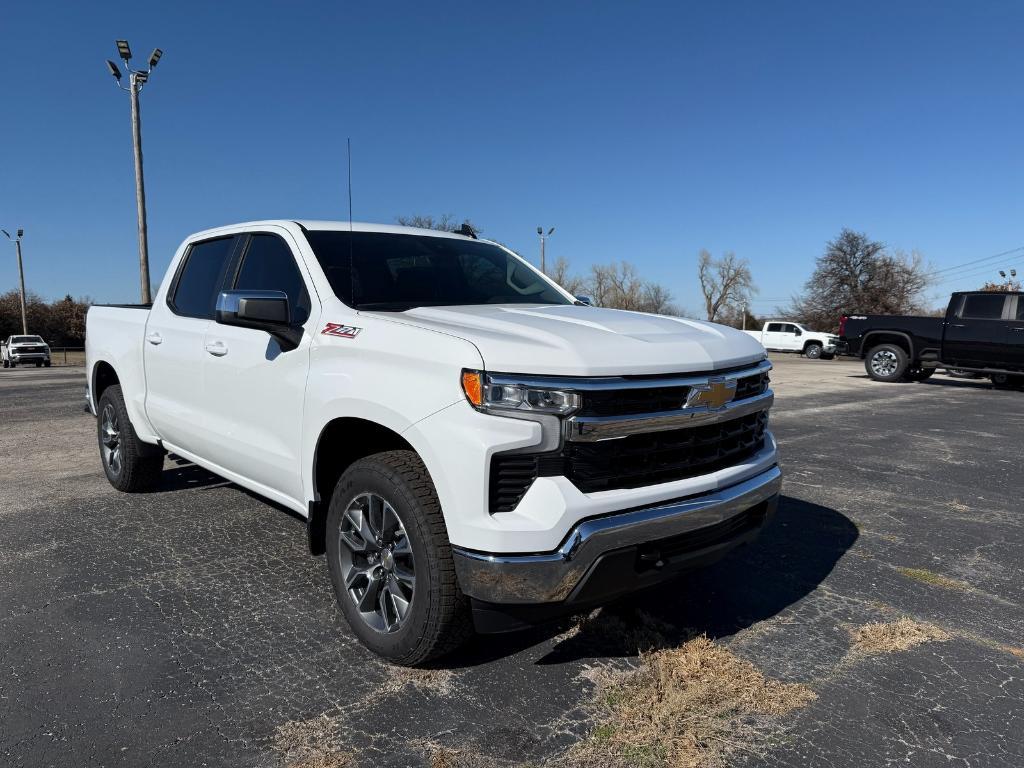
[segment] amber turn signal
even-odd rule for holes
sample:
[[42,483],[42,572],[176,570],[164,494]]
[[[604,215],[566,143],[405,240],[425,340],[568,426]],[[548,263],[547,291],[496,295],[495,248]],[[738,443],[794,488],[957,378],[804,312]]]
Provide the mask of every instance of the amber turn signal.
[[463,371],[461,381],[463,390],[468,400],[476,407],[480,407],[483,403],[483,389],[482,376],[479,372],[471,371]]

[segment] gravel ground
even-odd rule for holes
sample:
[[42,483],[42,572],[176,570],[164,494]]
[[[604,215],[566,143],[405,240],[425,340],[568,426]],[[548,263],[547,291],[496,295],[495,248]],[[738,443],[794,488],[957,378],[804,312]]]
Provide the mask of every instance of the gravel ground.
[[[717,564],[589,619],[509,636],[481,638],[439,669],[412,673],[382,664],[356,644],[335,607],[323,561],[306,554],[303,523],[294,516],[190,465],[167,460],[162,490],[134,497],[112,491],[98,466],[93,419],[82,412],[82,369],[0,370],[0,645],[0,764],[16,766],[282,766],[537,765],[565,762],[567,750],[593,737],[595,672],[630,670],[638,666],[636,626],[653,627],[670,646],[702,632],[744,662],[747,677],[800,684],[814,693],[764,740],[728,752],[730,765],[814,766],[1019,766],[1024,764],[1024,575],[1021,562],[1024,395],[938,375],[925,384],[887,385],[870,382],[856,361],[812,361],[785,355],[776,360],[773,426],[784,458],[785,494],[778,516],[757,542]],[[891,638],[904,625],[918,634]]]

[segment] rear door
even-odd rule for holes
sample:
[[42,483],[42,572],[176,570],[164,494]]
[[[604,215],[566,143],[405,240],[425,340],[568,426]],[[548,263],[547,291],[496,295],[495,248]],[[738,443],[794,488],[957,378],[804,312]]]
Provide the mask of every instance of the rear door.
[[304,498],[301,474],[301,449],[302,417],[312,329],[319,316],[319,302],[290,234],[283,230],[248,234],[241,249],[240,261],[228,288],[284,291],[288,296],[292,323],[306,327],[300,346],[286,352],[266,331],[209,323],[203,344],[204,420],[209,427],[212,446],[209,457],[215,464],[298,502]]
[[203,365],[205,358],[203,347],[207,328],[213,318],[216,299],[225,282],[238,241],[237,236],[227,236],[192,243],[182,258],[166,294],[155,301],[146,324],[143,355],[146,377],[146,413],[159,436],[175,446],[204,458],[209,448],[208,431],[201,416],[203,409]]
[[783,349],[782,345],[784,337],[783,330],[784,324],[775,322],[771,322],[766,325],[763,332],[763,345],[766,349],[773,350]]
[[1011,322],[1008,315],[1011,296],[1001,293],[968,293],[954,300],[948,316],[942,344],[942,361],[966,367],[985,368],[1000,368],[1005,366],[1010,353]]

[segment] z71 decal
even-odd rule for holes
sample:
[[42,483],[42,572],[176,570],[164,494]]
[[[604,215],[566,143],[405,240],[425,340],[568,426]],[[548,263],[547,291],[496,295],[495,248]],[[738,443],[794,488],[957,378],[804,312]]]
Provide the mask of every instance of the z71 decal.
[[326,335],[343,338],[354,338],[360,333],[362,329],[358,327],[328,322],[322,332],[322,335]]

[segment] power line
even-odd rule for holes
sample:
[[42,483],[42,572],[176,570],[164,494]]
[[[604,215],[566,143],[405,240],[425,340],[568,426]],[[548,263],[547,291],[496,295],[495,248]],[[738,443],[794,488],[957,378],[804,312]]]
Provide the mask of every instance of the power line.
[[962,264],[952,266],[932,271],[929,274],[933,276],[962,269],[966,267],[984,262],[992,261],[1024,250],[1024,246],[1018,246],[1018,247],[996,254],[969,261]]

